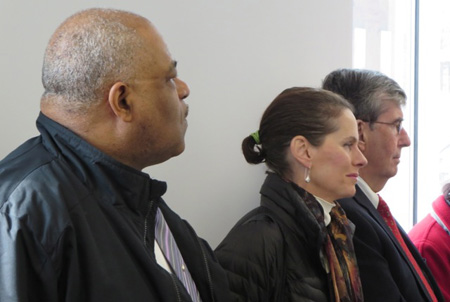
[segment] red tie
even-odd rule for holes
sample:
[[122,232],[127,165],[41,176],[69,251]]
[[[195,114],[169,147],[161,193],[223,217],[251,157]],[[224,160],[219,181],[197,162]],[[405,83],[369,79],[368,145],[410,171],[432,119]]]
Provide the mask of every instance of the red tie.
[[433,301],[437,301],[437,299],[422,271],[406,245],[402,237],[395,221],[386,202],[379,195],[379,202],[377,210],[385,221],[400,244],[402,248],[406,254],[408,258],[413,265],[416,271],[420,277],[427,290]]

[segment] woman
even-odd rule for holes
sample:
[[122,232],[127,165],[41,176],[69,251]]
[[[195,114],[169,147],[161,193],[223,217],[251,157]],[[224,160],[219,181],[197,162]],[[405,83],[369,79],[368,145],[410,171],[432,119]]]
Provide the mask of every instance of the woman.
[[343,211],[335,200],[355,194],[355,185],[359,169],[368,163],[357,147],[358,137],[357,124],[350,104],[338,95],[324,90],[309,88],[292,88],[284,91],[269,105],[262,118],[259,130],[243,140],[242,147],[245,158],[251,165],[265,162],[270,171],[261,189],[261,205],[242,218],[230,232],[216,250],[217,257],[227,272],[235,301],[363,301],[359,275],[351,239],[353,230]]

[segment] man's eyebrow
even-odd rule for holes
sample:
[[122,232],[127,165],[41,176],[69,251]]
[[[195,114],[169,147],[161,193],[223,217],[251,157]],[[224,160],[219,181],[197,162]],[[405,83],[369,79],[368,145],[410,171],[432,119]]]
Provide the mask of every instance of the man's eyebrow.
[[177,65],[178,64],[177,61],[173,60],[170,67],[170,71],[176,71]]

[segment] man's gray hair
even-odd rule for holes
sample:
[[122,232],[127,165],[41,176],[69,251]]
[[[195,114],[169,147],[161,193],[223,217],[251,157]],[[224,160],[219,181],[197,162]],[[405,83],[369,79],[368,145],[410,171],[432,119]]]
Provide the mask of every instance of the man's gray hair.
[[338,69],[327,75],[322,84],[322,88],[339,94],[352,103],[355,109],[355,118],[369,122],[373,122],[377,120],[382,111],[384,102],[387,100],[395,102],[397,105],[402,106],[406,104],[406,95],[403,89],[394,80],[379,72],[370,70],[358,69]]
[[58,102],[67,110],[75,112],[88,109],[90,105],[102,99],[113,84],[118,81],[126,82],[133,78],[141,60],[137,56],[144,46],[143,40],[137,33],[135,27],[130,26],[129,17],[145,20],[141,17],[128,12],[108,9],[90,9],[73,15],[60,25],[50,40],[45,53],[42,71],[42,81],[45,91],[42,98],[43,102],[47,101]]

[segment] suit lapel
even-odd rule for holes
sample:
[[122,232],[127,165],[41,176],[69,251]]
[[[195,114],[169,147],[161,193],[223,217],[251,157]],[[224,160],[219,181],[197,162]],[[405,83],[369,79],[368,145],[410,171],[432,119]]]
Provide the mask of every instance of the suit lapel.
[[[357,184],[356,187],[356,193],[354,197],[355,201],[361,206],[367,210],[370,215],[381,227],[393,243],[394,245],[408,265],[421,289],[426,296],[429,297],[426,289],[414,267],[403,249],[391,230],[372,203],[362,191]],[[419,267],[423,268],[414,249],[411,249],[412,244],[409,239],[409,238],[405,232],[395,219],[396,224],[405,243],[410,250],[414,258],[418,261]]]
[[[418,277],[412,264],[409,260],[405,252],[391,230],[372,203],[367,197],[361,190],[358,185],[356,186],[357,190],[354,199],[364,208],[368,211],[370,215],[379,225],[390,239],[409,266],[416,276],[416,278],[420,278]],[[406,234],[396,221],[396,223],[402,237],[405,238]]]
[[354,197],[358,204],[367,210],[370,215],[379,225],[384,231],[388,237],[389,237],[396,247],[402,254],[405,259],[407,259],[407,257],[394,235],[386,223],[372,203],[362,191],[357,184],[356,186],[356,193]]

